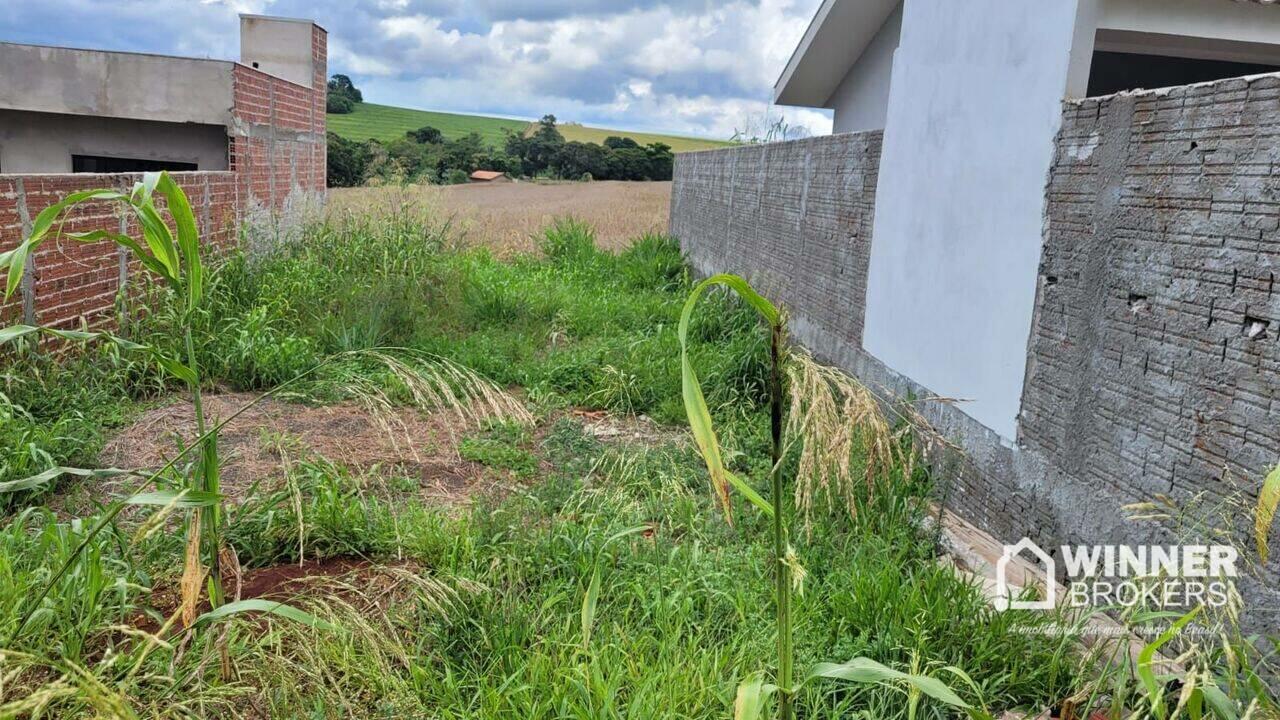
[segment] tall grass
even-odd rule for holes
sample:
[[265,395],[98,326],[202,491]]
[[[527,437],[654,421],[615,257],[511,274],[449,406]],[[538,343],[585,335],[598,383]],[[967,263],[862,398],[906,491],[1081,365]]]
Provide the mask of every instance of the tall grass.
[[[225,513],[223,539],[247,574],[281,564],[364,557],[371,565],[355,574],[291,585],[289,604],[342,631],[325,633],[275,616],[230,619],[200,640],[162,631],[171,608],[156,599],[180,583],[181,515],[157,525],[131,515],[90,537],[97,515],[75,520],[60,512],[63,493],[15,496],[0,532],[0,638],[8,637],[31,598],[81,543],[77,563],[55,583],[22,634],[4,649],[0,715],[32,714],[36,704],[55,717],[640,717],[723,718],[731,712],[739,683],[775,658],[777,555],[771,517],[739,510],[732,528],[715,515],[704,461],[674,430],[684,417],[679,326],[689,280],[673,240],[655,236],[616,256],[589,247],[590,229],[561,224],[540,240],[557,251],[499,261],[482,251],[454,249],[445,226],[415,221],[378,224],[354,218],[309,229],[304,242],[230,259],[207,274],[204,302],[190,317],[197,363],[208,383],[263,389],[331,354],[348,353],[290,388],[319,403],[363,395],[378,406],[414,403],[414,389],[368,348],[389,344],[475,369],[500,387],[519,386],[540,426],[534,431],[493,423],[463,434],[460,452],[486,472],[524,478],[502,494],[476,497],[470,507],[437,507],[419,495],[419,480],[385,468],[362,471],[293,447],[280,483],[265,483]],[[795,554],[805,570],[804,592],[791,594],[790,616],[795,668],[862,656],[898,674],[946,679],[958,692],[998,708],[1040,708],[1056,702],[1076,684],[1077,664],[1064,640],[1027,633],[1049,621],[1028,613],[995,613],[975,588],[938,563],[918,502],[930,485],[926,470],[895,462],[877,472],[877,483],[838,483],[840,503],[829,503],[815,484],[809,533]],[[770,343],[751,307],[727,294],[706,295],[685,325],[685,355],[697,369],[727,471],[755,484],[774,469]],[[91,462],[103,433],[96,418],[119,424],[142,401],[179,387],[141,356],[97,345],[72,358],[76,373],[48,368],[9,387],[28,427],[49,437],[61,424],[75,446],[51,445],[33,469]],[[904,718],[951,718],[951,710],[868,664],[831,672],[874,671],[887,681],[869,684],[797,683],[790,702],[798,716]],[[161,287],[136,299],[128,340],[173,353],[180,314]],[[566,410],[585,408],[646,414],[669,425],[642,446],[598,439]],[[89,398],[82,423],[60,398]],[[233,674],[223,680],[216,640],[234,660]],[[854,437],[851,471],[868,466]],[[964,667],[977,692],[943,669]],[[789,484],[779,496],[789,513],[796,507]],[[792,452],[783,463],[789,476],[802,460]]]

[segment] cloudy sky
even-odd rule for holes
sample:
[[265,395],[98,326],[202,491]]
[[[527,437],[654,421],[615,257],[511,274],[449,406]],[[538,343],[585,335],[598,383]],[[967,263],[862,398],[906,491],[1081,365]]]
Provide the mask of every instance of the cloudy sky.
[[428,109],[527,117],[553,113],[563,120],[634,130],[654,130],[719,137],[760,122],[766,112],[783,113],[788,122],[817,134],[830,132],[829,112],[791,108],[768,108],[772,86],[820,0],[95,0],[37,0],[33,2],[9,2],[0,19],[0,40],[6,41],[229,58],[238,58],[238,11],[314,18],[329,31],[329,69],[351,75],[368,101]]

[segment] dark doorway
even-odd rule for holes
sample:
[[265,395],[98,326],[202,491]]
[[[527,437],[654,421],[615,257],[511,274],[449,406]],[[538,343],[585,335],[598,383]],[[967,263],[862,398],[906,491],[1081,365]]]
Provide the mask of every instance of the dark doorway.
[[72,173],[116,173],[158,171],[162,170],[177,171],[194,171],[198,169],[197,163],[178,162],[174,161],[107,157],[103,156],[72,155]]
[[1146,54],[1104,51],[1097,51],[1093,54],[1087,93],[1091,96],[1105,95],[1127,90],[1160,88],[1270,72],[1280,71],[1280,66]]

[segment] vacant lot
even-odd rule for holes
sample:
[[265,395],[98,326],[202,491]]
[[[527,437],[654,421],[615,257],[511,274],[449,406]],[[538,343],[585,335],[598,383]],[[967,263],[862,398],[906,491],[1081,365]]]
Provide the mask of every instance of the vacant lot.
[[330,213],[407,213],[451,216],[468,244],[487,246],[501,257],[536,249],[535,236],[556,218],[571,216],[584,220],[596,229],[598,245],[613,252],[624,248],[636,237],[649,232],[665,232],[668,224],[671,183],[602,181],[587,183],[509,183],[496,185],[420,186],[338,189],[330,190]]

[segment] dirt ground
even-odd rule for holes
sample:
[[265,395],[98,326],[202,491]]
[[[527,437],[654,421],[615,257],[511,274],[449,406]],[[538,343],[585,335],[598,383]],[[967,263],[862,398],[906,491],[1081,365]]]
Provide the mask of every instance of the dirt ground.
[[[237,417],[222,430],[219,448],[222,461],[222,490],[230,502],[240,502],[256,483],[260,490],[270,490],[280,483],[287,465],[311,458],[322,457],[359,472],[369,471],[419,479],[420,495],[445,505],[464,504],[476,493],[496,489],[503,479],[479,464],[462,460],[456,450],[461,431],[453,414],[442,413],[425,416],[408,408],[388,417],[376,416],[364,408],[350,403],[321,407],[268,399]],[[130,468],[159,468],[190,440],[194,414],[188,401],[180,401],[147,411],[108,443],[101,456],[103,466]],[[229,393],[205,397],[206,412],[210,418],[226,418],[255,398],[249,393]]]
[[329,190],[329,213],[362,212],[384,212],[399,206],[408,205],[453,218],[468,242],[482,242],[500,256],[536,250],[532,236],[559,216],[575,216],[595,226],[600,247],[611,250],[623,249],[636,237],[648,231],[666,232],[668,225],[671,182],[640,182],[598,181],[573,183],[545,183],[525,182],[488,185],[422,186],[359,188],[337,188]]

